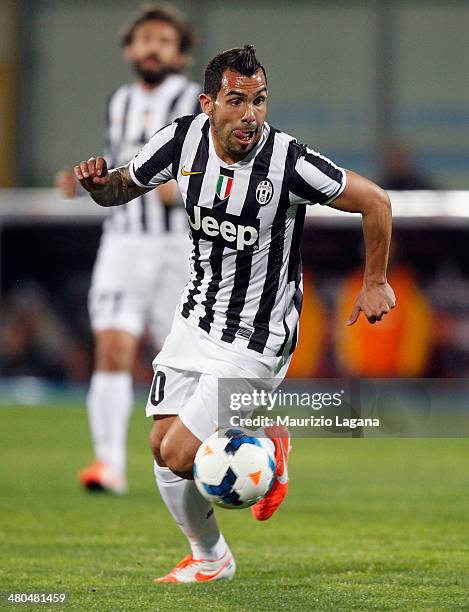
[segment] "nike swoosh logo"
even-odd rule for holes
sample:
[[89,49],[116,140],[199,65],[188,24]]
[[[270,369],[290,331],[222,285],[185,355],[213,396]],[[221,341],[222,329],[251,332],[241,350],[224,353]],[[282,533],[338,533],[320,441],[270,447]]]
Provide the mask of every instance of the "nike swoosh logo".
[[208,581],[214,578],[220,574],[222,570],[229,566],[231,562],[231,559],[229,559],[217,570],[216,571],[209,574],[198,571],[194,576],[197,581]]
[[203,171],[186,171],[184,166],[181,170],[181,175],[184,176],[188,176],[202,174],[205,172]]
[[277,475],[277,479],[279,483],[283,485],[288,483],[289,479],[288,471],[288,467],[284,450],[284,446],[282,442],[280,442],[280,444],[283,460],[283,471],[282,475]]

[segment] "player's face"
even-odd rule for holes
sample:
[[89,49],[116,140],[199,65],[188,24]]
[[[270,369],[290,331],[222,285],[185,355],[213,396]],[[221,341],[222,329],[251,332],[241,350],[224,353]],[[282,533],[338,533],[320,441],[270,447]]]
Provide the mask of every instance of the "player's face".
[[145,22],[138,26],[134,32],[131,43],[125,49],[126,58],[132,63],[137,74],[149,85],[156,85],[162,82],[168,74],[180,71],[184,66],[186,59],[185,55],[180,51],[180,36],[177,30],[169,23],[154,20]]
[[201,102],[204,112],[210,116],[212,132],[217,153],[228,163],[235,163],[241,160],[251,151],[261,138],[267,109],[267,88],[265,76],[263,70],[259,69],[251,77],[246,77],[232,70],[225,70],[220,89],[215,100],[204,94],[201,95]]

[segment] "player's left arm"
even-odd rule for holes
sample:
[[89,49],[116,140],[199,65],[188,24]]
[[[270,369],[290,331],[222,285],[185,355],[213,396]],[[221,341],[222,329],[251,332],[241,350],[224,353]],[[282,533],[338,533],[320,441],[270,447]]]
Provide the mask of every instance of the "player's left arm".
[[385,191],[369,180],[351,171],[346,171],[346,185],[342,193],[334,200],[327,205],[343,212],[360,213],[362,217],[366,256],[363,286],[357,298],[352,312],[347,324],[352,326],[356,321],[362,311],[372,325],[395,307],[396,300],[393,290],[387,281],[386,274],[392,228],[392,211],[390,199]]
[[158,191],[161,202],[163,206],[168,208],[176,206],[178,203],[178,199],[179,191],[178,193],[177,183],[174,179],[163,184],[158,187]]

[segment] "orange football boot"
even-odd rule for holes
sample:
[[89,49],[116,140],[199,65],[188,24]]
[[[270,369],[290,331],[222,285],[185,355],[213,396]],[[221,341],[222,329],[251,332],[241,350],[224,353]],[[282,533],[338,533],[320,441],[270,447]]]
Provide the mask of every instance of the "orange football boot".
[[104,462],[96,460],[92,465],[81,470],[78,476],[79,482],[87,489],[91,491],[105,491],[120,495],[127,493],[127,484],[125,478],[114,470]]
[[251,511],[255,519],[261,521],[269,519],[279,507],[287,495],[289,478],[288,475],[288,457],[291,449],[290,436],[288,429],[283,426],[271,426],[265,428],[265,432],[275,445],[275,453],[276,469],[274,482],[270,490],[264,497],[251,507]]
[[221,558],[216,560],[194,559],[192,555],[188,555],[177,564],[174,569],[164,576],[159,578],[154,579],[154,583],[185,583],[206,582],[223,579],[231,580],[235,574],[236,568],[235,562],[229,550],[227,550]]

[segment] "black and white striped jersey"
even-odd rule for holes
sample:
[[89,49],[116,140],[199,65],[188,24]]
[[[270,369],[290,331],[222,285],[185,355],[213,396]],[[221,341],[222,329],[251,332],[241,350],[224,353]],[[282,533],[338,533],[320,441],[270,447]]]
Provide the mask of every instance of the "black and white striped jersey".
[[191,275],[180,302],[180,314],[206,332],[215,340],[233,344],[235,349],[247,347],[265,355],[284,356],[292,352],[296,344],[297,328],[302,299],[300,244],[305,215],[305,204],[313,203],[328,204],[344,191],[346,173],[325,157],[298,142],[292,137],[266,124],[260,141],[244,160],[229,166],[217,157],[213,143],[207,115],[181,117],[154,135],[130,164],[130,172],[135,183],[141,186],[155,186],[172,178],[177,179],[188,217],[193,244]]
[[[151,90],[146,90],[136,83],[122,86],[109,98],[107,109],[107,145],[106,158],[110,168],[126,164],[141,148],[155,132],[179,116],[200,111],[198,96],[201,87],[196,83],[189,81],[184,75],[171,75],[159,86]],[[106,234],[111,233],[140,234],[144,233],[159,234],[171,231],[187,232],[187,221],[183,208],[165,207],[161,204],[157,190],[133,201],[120,209],[113,209],[113,213],[105,220],[104,229]]]

